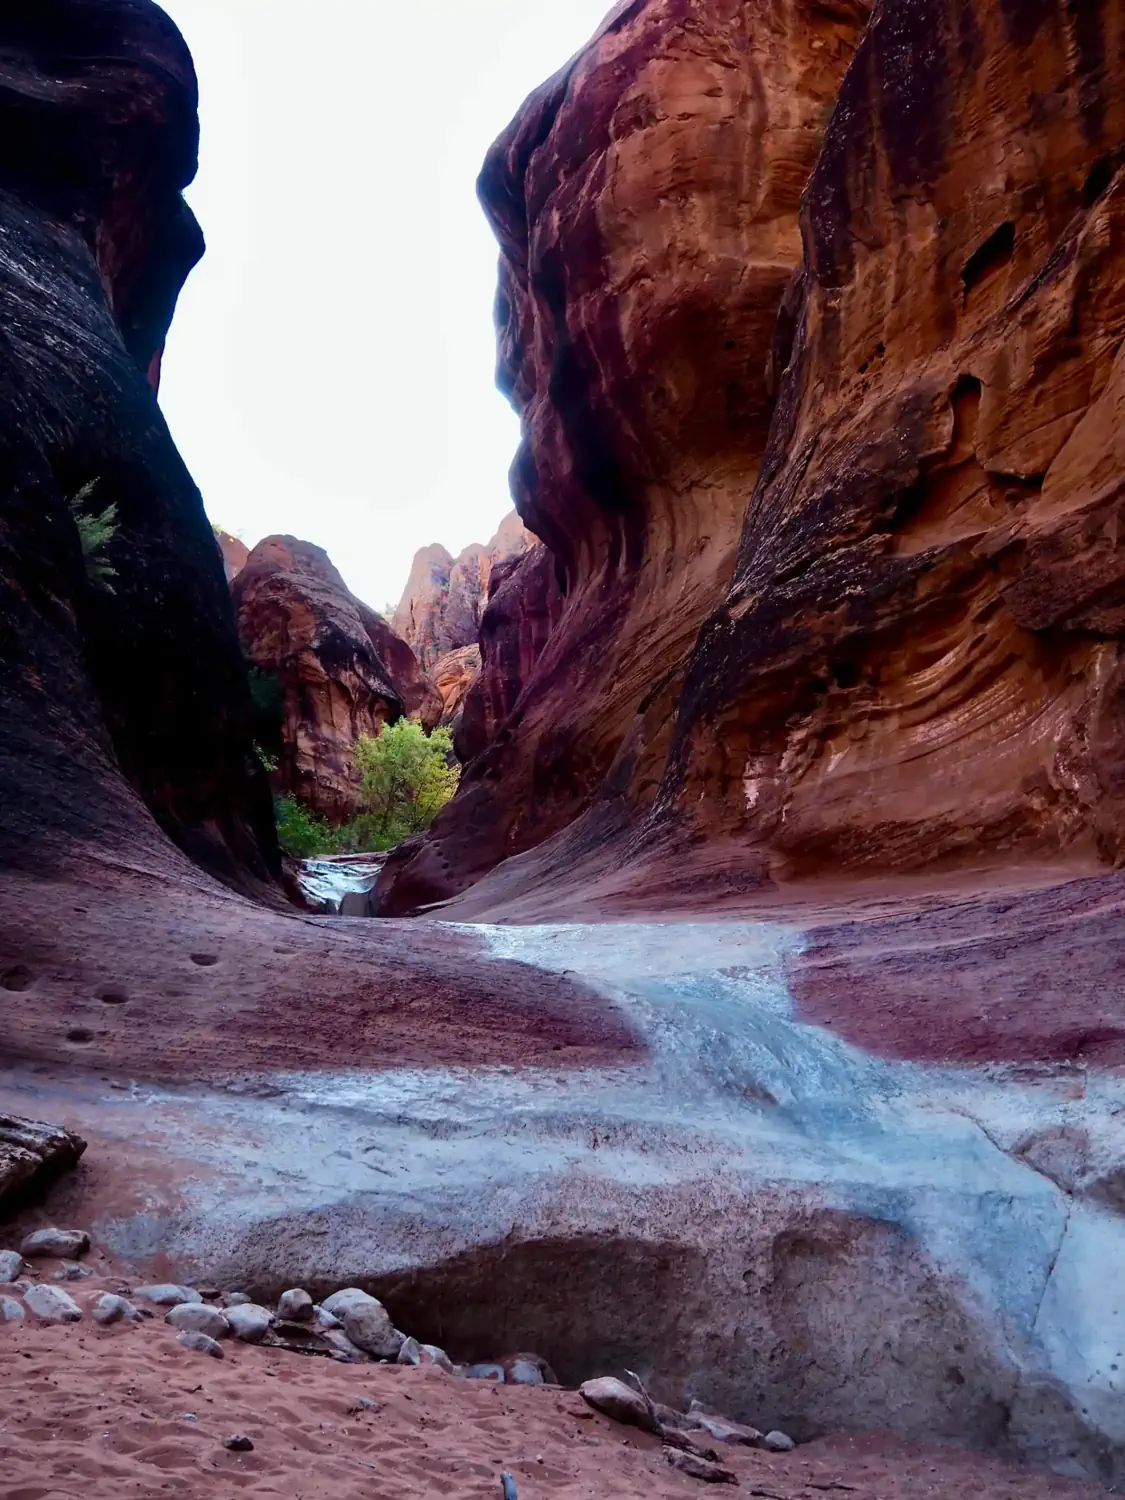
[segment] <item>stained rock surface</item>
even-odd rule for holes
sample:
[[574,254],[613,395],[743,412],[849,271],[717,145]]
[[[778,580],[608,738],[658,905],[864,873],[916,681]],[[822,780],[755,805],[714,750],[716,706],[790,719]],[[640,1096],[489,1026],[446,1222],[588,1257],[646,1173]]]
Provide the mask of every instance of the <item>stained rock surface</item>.
[[441,723],[455,732],[460,724],[465,699],[475,683],[480,672],[481,654],[479,645],[474,643],[440,657],[431,669],[431,676],[442,697],[443,707]]
[[234,580],[232,590],[241,642],[248,661],[278,693],[281,721],[276,782],[318,813],[340,822],[356,811],[361,780],[353,752],[360,735],[376,736],[383,725],[406,714],[419,718],[428,730],[437,723],[443,709],[440,694],[422,671],[412,650],[378,614],[354,598],[324,550],[290,537],[269,537],[257,545]]
[[455,558],[439,543],[418,550],[404,593],[391,621],[396,631],[408,642],[427,671],[432,671],[441,658],[475,644],[494,566],[522,552],[533,542],[516,513],[506,517],[488,544],[472,544]]

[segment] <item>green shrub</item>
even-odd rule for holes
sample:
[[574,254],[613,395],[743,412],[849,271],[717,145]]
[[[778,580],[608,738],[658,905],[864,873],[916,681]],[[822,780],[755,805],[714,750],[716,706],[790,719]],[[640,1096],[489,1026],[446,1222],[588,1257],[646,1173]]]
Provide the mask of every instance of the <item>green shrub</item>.
[[393,725],[384,726],[377,737],[361,736],[355,756],[363,778],[362,811],[336,830],[289,794],[275,798],[278,834],[283,851],[300,860],[333,854],[383,852],[429,825],[457,788],[460,771],[452,756],[452,738],[449,730],[437,729],[428,737],[418,723],[403,718]]
[[275,810],[279,842],[285,853],[296,859],[307,859],[336,852],[336,834],[326,821],[318,817],[291,795],[282,795],[275,798]]
[[115,537],[117,530],[117,507],[113,502],[100,512],[86,509],[86,503],[94,493],[99,481],[95,478],[82,487],[70,500],[70,510],[78,531],[87,577],[93,586],[111,594],[115,592],[111,581],[117,577],[116,571],[104,556],[104,549]]

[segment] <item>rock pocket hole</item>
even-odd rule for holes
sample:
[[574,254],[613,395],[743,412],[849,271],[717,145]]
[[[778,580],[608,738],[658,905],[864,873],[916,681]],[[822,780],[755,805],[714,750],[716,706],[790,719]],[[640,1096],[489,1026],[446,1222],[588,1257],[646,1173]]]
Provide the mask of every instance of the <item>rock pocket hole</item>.
[[66,1033],[66,1041],[78,1044],[87,1044],[93,1041],[93,1032],[89,1029],[85,1027],[72,1027]]
[[1008,220],[988,237],[966,263],[962,272],[964,291],[964,304],[967,305],[970,292],[1005,268],[1012,261],[1015,245],[1015,224]]
[[209,967],[217,965],[219,961],[218,955],[206,953],[192,953],[190,956],[192,962],[198,966],[205,967]]
[[124,991],[116,989],[110,989],[101,993],[99,998],[103,1004],[110,1005],[125,1005],[128,1001],[128,997]]
[[31,970],[24,965],[20,964],[7,969],[0,977],[0,984],[6,991],[17,992],[26,991],[34,981],[34,976]]

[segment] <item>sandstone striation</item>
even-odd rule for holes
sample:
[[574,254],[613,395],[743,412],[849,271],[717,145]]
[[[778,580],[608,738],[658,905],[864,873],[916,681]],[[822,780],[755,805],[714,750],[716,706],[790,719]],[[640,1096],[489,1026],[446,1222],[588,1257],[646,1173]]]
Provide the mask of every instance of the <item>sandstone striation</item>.
[[353,596],[323,549],[290,537],[270,537],[257,545],[231,585],[245,659],[277,694],[281,718],[276,783],[319,814],[341,823],[356,811],[361,780],[353,752],[360,735],[376,736],[383,725],[407,714],[418,717],[429,731],[441,717],[442,699],[408,647],[384,620]]
[[723,598],[766,440],[774,398],[765,371],[778,307],[802,253],[797,204],[816,159],[822,131],[870,8],[865,0],[805,1],[775,7],[664,0],[616,8],[589,46],[532,97],[489,155],[480,179],[480,195],[500,242],[499,379],[522,418],[524,438],[512,472],[518,514],[550,550],[566,608],[517,694],[490,692],[486,648],[481,693],[462,721],[462,748],[478,757],[428,840],[387,866],[381,889],[385,911],[402,913],[456,893],[504,858],[544,842],[589,808],[641,713],[648,729],[638,761],[623,775],[638,800],[651,795],[661,771],[683,666],[702,622]]
[[422,549],[416,554],[404,594],[393,617],[394,628],[408,642],[427,671],[432,671],[440,658],[475,644],[494,566],[525,551],[532,540],[515,512],[506,517],[488,545],[473,544],[455,558],[439,543]]
[[878,8],[847,79],[804,204],[805,263],[774,351],[782,389],[762,476],[748,512],[726,604],[707,623],[688,671],[661,802],[686,814],[695,835],[734,837],[741,856],[780,880],[832,869],[883,871],[1066,857],[1120,861],[1125,850],[1125,762],[1121,749],[1125,560],[1118,538],[1125,458],[1122,434],[1125,316],[1125,95],[1110,82],[1125,36],[1125,5],[1109,0],[1083,7],[964,4],[956,10],[898,0]]

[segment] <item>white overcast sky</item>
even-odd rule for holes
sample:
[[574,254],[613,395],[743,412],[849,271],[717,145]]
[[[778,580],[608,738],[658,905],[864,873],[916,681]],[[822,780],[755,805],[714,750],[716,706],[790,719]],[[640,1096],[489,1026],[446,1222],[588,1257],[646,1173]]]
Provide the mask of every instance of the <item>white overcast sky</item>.
[[506,473],[518,439],[518,422],[494,387],[493,299],[497,249],[475,198],[474,181],[487,149],[529,93],[586,41],[611,6],[608,0],[160,0],[188,38],[200,77],[202,139],[199,177],[187,194],[208,238],[208,253],[183,292],[165,358],[161,402],[181,450],[202,490],[210,517],[252,545],[268,533],[291,533],[325,547],[355,592],[377,608],[399,599],[415,549],[439,540],[453,551],[489,537],[510,506]]

